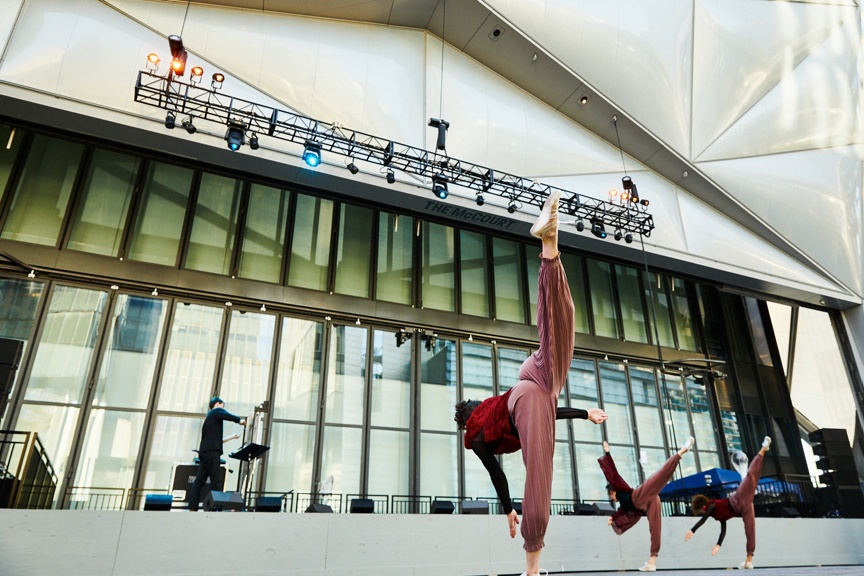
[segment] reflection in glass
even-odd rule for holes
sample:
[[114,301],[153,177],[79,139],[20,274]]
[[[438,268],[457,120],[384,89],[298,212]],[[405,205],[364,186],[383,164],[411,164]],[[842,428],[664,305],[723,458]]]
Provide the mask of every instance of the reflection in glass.
[[113,317],[109,326],[108,347],[104,353],[92,405],[105,407],[146,409],[149,401],[158,354],[159,341],[162,331],[167,306],[165,301],[155,298],[138,297],[121,294],[116,299]]
[[84,147],[80,144],[56,139],[41,135],[35,135],[26,158],[23,170],[19,179],[0,238],[52,246],[56,244],[76,178]]
[[[23,341],[22,359],[26,353],[35,318],[36,312],[44,290],[44,284],[40,282],[9,279],[0,279],[0,338],[5,338]],[[14,394],[15,386],[14,380],[10,397]]]
[[296,195],[296,209],[292,239],[288,279],[288,285],[324,291],[327,287],[333,213],[333,201],[301,194]]
[[463,400],[483,400],[494,395],[493,386],[492,347],[488,345],[462,342],[462,366]]
[[663,447],[664,443],[662,420],[655,383],[654,373],[652,369],[637,367],[630,367],[630,374],[631,389],[637,426],[641,446],[647,445]]
[[718,447],[717,435],[704,382],[702,378],[687,377],[686,383],[690,406],[691,417],[694,430],[694,436],[697,440],[700,449],[716,451]]
[[624,330],[624,340],[646,343],[650,341],[647,336],[647,324],[642,304],[641,292],[639,284],[638,271],[634,268],[616,265],[615,269],[621,306],[621,313]]
[[[605,490],[606,480],[597,462],[598,458],[602,456],[602,447],[592,444],[574,443],[578,481],[578,498],[584,501],[609,501]],[[615,456],[617,465],[617,456],[618,450],[616,449]]]
[[687,410],[685,395],[681,379],[677,377],[666,377],[665,382],[661,382],[660,393],[663,400],[663,412],[669,440],[671,446],[680,447],[691,434],[689,418]]
[[[199,417],[184,417],[161,415],[157,416],[152,435],[152,443],[145,471],[143,487],[147,489],[156,490],[164,489],[170,486],[173,467],[177,461],[191,462],[197,454],[191,450],[197,448],[200,442],[201,429],[207,408],[206,401]],[[231,479],[225,479],[229,487]]]
[[[508,480],[511,499],[521,500],[524,494],[524,490],[526,477],[526,469],[523,460],[523,455],[521,451],[513,453],[501,455],[502,468]],[[496,498],[496,494],[490,480],[487,484],[490,486],[490,490],[486,493],[493,502]]]
[[[0,141],[3,145],[0,148],[0,202],[2,202],[12,169],[22,142],[26,136],[25,132],[16,127],[14,137],[12,135],[12,128],[4,124],[0,124]],[[10,140],[11,136],[11,146],[9,146]]]
[[705,471],[714,468],[718,468],[722,467],[720,455],[716,452],[704,452],[700,450],[698,453],[701,466],[701,470]]
[[52,293],[48,311],[25,396],[27,400],[73,404],[80,403],[89,372],[100,323],[107,297],[105,292],[65,286],[57,286]]
[[132,484],[145,417],[144,412],[133,412],[92,409],[88,417],[84,442],[74,481],[75,486],[119,488],[130,488]]
[[521,279],[521,272],[524,268],[520,243],[514,241],[493,237],[493,260],[495,287],[496,319],[521,323],[525,323],[525,311],[524,304],[525,296]]
[[312,421],[316,420],[319,397],[321,361],[321,350],[323,327],[322,323],[292,318],[283,318],[273,413],[274,418]]
[[630,401],[627,389],[624,364],[607,362],[600,362],[600,380],[604,406],[609,418],[605,423],[609,443],[633,445],[634,441],[633,428],[630,416]]
[[[13,430],[18,430],[36,432],[51,461],[59,481],[64,475],[67,469],[67,461],[76,426],[79,413],[79,408],[75,406],[38,404],[24,403],[21,408]],[[62,496],[55,492],[55,502]]]
[[618,312],[613,289],[611,270],[611,264],[588,258],[587,263],[588,274],[591,290],[591,297],[596,335],[611,338],[619,338],[618,327]]
[[[409,433],[405,431],[381,430],[374,429],[370,431],[368,493],[383,495],[400,495],[409,493]],[[455,459],[451,466],[456,469]]]
[[421,347],[420,359],[421,363],[421,383],[420,388],[421,394],[420,405],[421,428],[425,430],[437,430],[455,433],[456,429],[453,421],[454,413],[454,407],[457,401],[456,390],[457,379],[456,368],[456,347],[454,341],[441,339],[437,339],[434,345],[428,351],[425,346]]
[[485,317],[489,317],[489,303],[486,248],[486,235],[462,230],[460,236],[461,297],[462,314]]
[[687,350],[698,351],[699,347],[696,341],[687,295],[686,285],[684,280],[679,278],[672,278],[672,290],[671,297],[677,335],[680,349]]
[[324,432],[320,479],[325,480],[332,476],[334,480],[333,485],[333,494],[359,494],[360,488],[361,455],[362,441],[362,432],[361,428],[334,426],[326,426]]
[[312,490],[312,478],[315,435],[315,425],[278,422],[273,422],[271,429],[270,449],[267,453],[266,488],[267,492],[286,492],[293,490],[297,493]]
[[158,409],[163,410],[197,413],[205,413],[213,391],[213,381],[221,329],[223,310],[216,307],[181,303],[177,302],[162,378]]
[[268,314],[248,312],[233,310],[231,315],[220,385],[217,392],[225,401],[230,412],[241,417],[251,417],[256,406],[267,400],[275,324],[275,316]]
[[[615,462],[616,467],[622,478],[632,487],[639,485],[642,481],[639,472],[639,467],[635,449],[633,446],[622,446],[612,445],[610,451]],[[602,446],[599,453],[602,457]]]
[[[525,252],[526,256],[525,268],[527,273],[528,298],[530,319],[529,320],[532,325],[537,325],[537,303],[539,287],[539,270],[541,263],[540,254],[532,247],[528,247]],[[562,253],[562,262],[565,255]]]
[[[420,444],[420,457],[419,485],[420,495],[434,496],[458,496],[458,466],[453,465],[457,461],[458,438],[457,434],[421,433]],[[495,492],[489,483],[491,494]]]
[[[677,447],[668,452],[659,448],[648,448],[642,447],[640,451],[640,468],[642,469],[643,477],[647,478],[659,470],[671,455],[672,450],[677,451]],[[673,477],[675,479],[682,477],[681,470],[684,476],[697,472],[695,464],[696,459],[691,451],[682,457]]]
[[[464,450],[465,474],[465,496],[473,498],[490,498],[494,501],[497,501],[497,495],[488,472],[483,465],[480,459],[476,456],[472,450]],[[511,498],[516,497],[521,497],[521,494],[513,494],[509,476],[508,477],[508,485],[511,492]]]
[[224,275],[230,274],[242,189],[242,181],[212,174],[204,173],[201,178],[186,258],[185,268]]
[[[675,347],[669,305],[666,290],[666,283],[660,273],[651,273],[647,278],[645,282],[645,294],[647,305],[652,308],[652,319],[654,319],[654,328],[659,336],[660,345],[667,347]],[[652,341],[655,334],[652,329]]]
[[[572,254],[561,252],[561,261],[566,273],[574,306],[574,331],[578,333],[590,334],[590,329],[588,306],[588,302],[585,296],[585,283],[582,265],[582,258]],[[533,314],[536,314],[536,305]]]
[[498,369],[499,393],[502,393],[516,385],[519,381],[519,372],[522,365],[529,355],[528,350],[502,347],[498,347]]
[[329,423],[362,424],[364,419],[364,401],[367,337],[368,329],[352,326],[337,326],[332,328],[327,380],[325,390],[326,398],[325,421]]
[[191,169],[157,162],[150,162],[141,203],[129,251],[129,259],[170,266],[176,266],[181,234],[183,230],[193,173]]
[[371,391],[370,418],[370,425],[403,428],[409,428],[410,410],[411,350],[410,343],[397,348],[394,332],[376,330],[373,334],[373,355],[372,378],[370,384]]
[[288,214],[290,195],[288,191],[252,183],[249,190],[249,197],[238,270],[239,277],[265,282],[279,283],[281,279],[285,238],[288,225]]
[[[593,360],[574,358],[571,362],[568,378],[568,385],[570,397],[570,407],[586,410],[600,406],[598,399],[597,382]],[[598,443],[602,442],[602,427],[589,422],[590,421],[581,421],[574,421],[572,427],[574,440]]]
[[422,307],[447,311],[455,311],[455,260],[454,231],[452,227],[445,226],[430,222],[423,222],[422,247]]
[[376,299],[408,305],[412,303],[413,285],[413,252],[412,245],[414,225],[414,219],[408,216],[381,212],[379,216],[377,270]]
[[371,209],[342,203],[336,258],[335,284],[334,291],[338,293],[365,298],[369,297],[369,287],[372,247],[371,248],[372,237],[373,213]]
[[565,499],[570,500],[574,497],[572,471],[571,456],[568,444],[567,442],[556,442],[553,463],[552,499]]

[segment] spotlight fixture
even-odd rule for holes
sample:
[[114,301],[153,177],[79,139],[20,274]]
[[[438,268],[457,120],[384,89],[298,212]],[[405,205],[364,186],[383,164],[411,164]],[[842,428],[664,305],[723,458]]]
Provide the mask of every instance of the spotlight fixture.
[[197,130],[196,126],[193,123],[193,118],[190,116],[188,119],[183,121],[182,125],[186,130],[189,134],[194,134]]
[[517,205],[515,199],[511,199],[508,204],[507,211],[512,214],[516,212],[517,208]]
[[437,336],[431,330],[425,331],[423,339],[425,344],[425,349],[430,352],[434,347],[437,340]]
[[266,304],[262,304],[260,308],[261,313],[262,312],[266,312],[267,308],[266,309]]
[[633,241],[633,237],[631,233],[627,233],[624,237],[625,242],[628,244],[632,243]]
[[196,84],[200,83],[203,76],[203,68],[199,66],[192,67],[190,78],[190,82]]
[[603,219],[595,218],[590,219],[591,225],[591,231],[593,235],[601,239],[606,239],[607,235],[604,224],[602,220]]
[[181,37],[176,35],[170,35],[168,38],[170,50],[172,55],[171,69],[171,73],[176,76],[183,76],[185,72],[186,62],[188,54],[184,47],[183,42]]
[[580,97],[579,102],[580,106],[586,106],[589,101],[589,99],[587,95],[584,95]]
[[170,112],[168,112],[166,116],[164,124],[167,129],[172,129],[175,127],[176,119],[174,115]]
[[616,196],[617,198],[618,193],[617,189],[613,188],[612,188],[608,191],[608,195],[610,199],[610,200],[615,198]]
[[317,167],[321,162],[321,144],[311,140],[307,140],[305,144],[303,155],[303,159],[306,164],[311,167]]
[[399,347],[404,344],[411,339],[412,334],[410,332],[406,332],[403,330],[398,331],[400,332],[395,333],[396,342],[396,346]]
[[438,128],[438,134],[436,144],[436,148],[439,150],[446,150],[446,134],[450,124],[448,121],[442,119],[430,118],[428,126]]
[[485,200],[482,194],[481,193],[477,193],[475,201],[478,206],[483,206],[485,202]]
[[36,276],[35,270],[32,270],[31,268],[31,270],[27,275],[28,278],[35,278]]
[[583,231],[585,227],[584,223],[581,219],[576,222],[576,227],[577,231],[581,232]]
[[433,192],[438,198],[443,200],[448,197],[448,181],[447,177],[442,174],[434,175],[432,179],[433,185]]
[[259,141],[257,135],[258,134],[253,133],[250,137],[249,141],[249,145],[251,150],[258,150],[260,147]]
[[622,177],[622,186],[624,190],[628,190],[628,191],[632,189],[633,185],[631,177],[627,176],[623,176],[625,177]]
[[155,286],[151,293],[152,296],[158,296],[158,288],[155,288]]
[[641,199],[640,202],[640,204],[646,207],[650,204],[649,200],[645,199]]
[[147,57],[147,69],[155,72],[158,69],[160,61],[161,61],[159,57],[156,53],[150,53]]
[[224,138],[226,141],[229,148],[233,151],[237,151],[245,142],[245,125],[239,122],[229,120],[227,130]]
[[351,161],[347,166],[348,169],[352,175],[357,173],[359,172],[359,168],[355,165],[353,161]]
[[617,241],[619,241],[623,238],[622,234],[620,230],[616,230],[614,235],[614,239]]
[[393,170],[389,168],[386,174],[386,180],[388,184],[393,184],[395,181],[395,174]]
[[221,88],[224,81],[224,74],[216,72],[212,76],[211,87],[215,90]]

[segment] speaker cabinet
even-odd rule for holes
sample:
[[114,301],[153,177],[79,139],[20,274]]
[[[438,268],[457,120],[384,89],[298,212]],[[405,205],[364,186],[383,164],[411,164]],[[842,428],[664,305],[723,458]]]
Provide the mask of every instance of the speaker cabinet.
[[205,511],[242,511],[244,507],[243,498],[239,492],[226,492],[211,490],[204,500],[203,507]]
[[454,502],[447,500],[434,500],[431,505],[430,512],[432,514],[453,514],[455,510]]
[[306,508],[305,513],[333,513],[332,509],[329,505],[317,503],[312,503]]
[[277,496],[267,496],[263,497],[257,497],[254,510],[257,512],[281,512],[282,508],[282,498]]
[[145,496],[144,509],[146,511],[170,511],[172,507],[173,499],[172,495],[168,494],[148,494]]
[[374,513],[374,500],[367,498],[355,498],[350,501],[350,513],[365,513],[369,514]]
[[483,500],[466,500],[461,503],[461,514],[482,514],[489,515],[489,506],[487,501]]
[[596,515],[607,516],[611,516],[615,512],[615,508],[610,504],[606,502],[597,502],[593,504],[593,506]]

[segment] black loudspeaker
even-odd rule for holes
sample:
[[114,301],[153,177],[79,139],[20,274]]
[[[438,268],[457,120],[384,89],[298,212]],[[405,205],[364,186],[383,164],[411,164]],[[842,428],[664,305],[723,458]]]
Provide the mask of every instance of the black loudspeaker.
[[462,502],[461,509],[462,514],[484,514],[488,515],[489,511],[489,506],[487,501],[483,500],[467,500]]
[[351,500],[350,505],[350,513],[367,513],[369,514],[374,513],[374,500],[367,498],[356,498]]
[[144,509],[146,511],[170,511],[173,503],[173,497],[169,494],[148,494],[145,496]]
[[203,507],[205,511],[242,511],[244,504],[242,496],[239,492],[225,492],[212,490],[204,500]]
[[592,504],[584,503],[575,503],[573,513],[576,515],[594,515],[597,513],[595,508]]
[[838,469],[829,472],[825,472],[819,475],[820,482],[830,486],[847,487],[854,487],[859,484],[857,470],[842,470]]
[[255,512],[281,512],[282,508],[282,497],[268,496],[266,497],[257,497],[255,505]]
[[329,505],[317,503],[312,503],[306,508],[305,513],[332,513],[333,511]]
[[859,487],[859,481],[851,446],[846,429],[835,429],[825,428],[814,431],[809,434],[810,441],[814,443],[813,448],[814,454],[820,457],[816,464],[820,469],[826,471],[819,476],[820,482],[830,486]]
[[512,507],[517,513],[517,515],[522,515],[522,502],[512,502]]
[[860,488],[854,487],[848,488],[837,488],[837,499],[841,515],[845,518],[864,518],[864,494]]
[[790,507],[782,507],[781,510],[780,516],[784,518],[798,518],[801,516],[799,511],[797,509]]
[[447,500],[434,500],[431,505],[430,512],[432,514],[453,514],[455,510],[454,502]]
[[596,515],[607,516],[611,516],[615,512],[615,508],[611,504],[604,502],[597,502],[593,504],[593,507]]

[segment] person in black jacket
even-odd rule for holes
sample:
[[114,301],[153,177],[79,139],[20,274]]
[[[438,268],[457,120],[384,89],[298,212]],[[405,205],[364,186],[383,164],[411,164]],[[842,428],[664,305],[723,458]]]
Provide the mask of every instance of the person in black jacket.
[[230,413],[224,408],[225,404],[221,398],[215,397],[209,401],[209,411],[202,426],[202,435],[198,451],[199,455],[199,463],[197,473],[189,494],[189,511],[197,511],[198,507],[200,491],[209,477],[213,490],[221,490],[223,480],[220,468],[223,442],[229,439],[240,437],[235,435],[223,440],[223,421],[228,420],[238,423],[242,426],[246,427],[246,420]]

